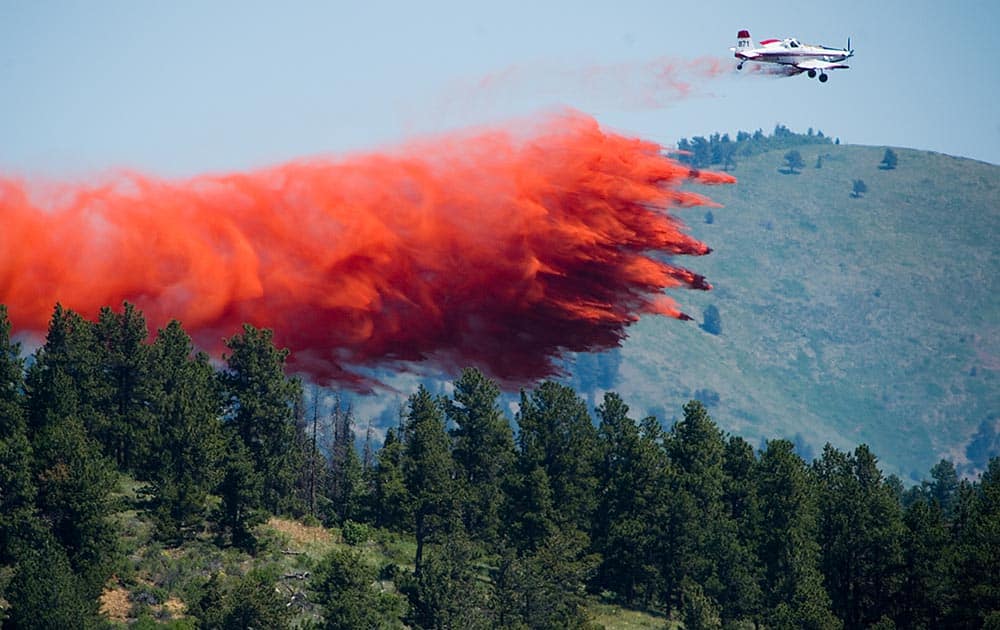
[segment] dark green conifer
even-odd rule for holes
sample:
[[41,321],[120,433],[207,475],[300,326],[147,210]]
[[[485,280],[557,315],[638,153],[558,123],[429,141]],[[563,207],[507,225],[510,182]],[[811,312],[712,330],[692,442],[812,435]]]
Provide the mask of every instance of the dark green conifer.
[[844,453],[827,444],[815,465],[818,487],[819,509],[819,537],[823,541],[821,565],[834,612],[850,627],[865,627],[894,612],[894,605],[900,588],[901,542],[903,531],[901,507],[878,469],[876,459],[867,446],[861,445],[851,454]]
[[817,541],[818,517],[814,487],[805,463],[794,451],[794,445],[786,440],[769,441],[759,461],[755,475],[762,515],[760,547],[758,553],[764,565],[765,621],[769,627],[790,628],[836,629],[841,627],[841,623],[830,609],[830,599],[824,588],[819,566],[821,550]]
[[0,304],[0,566],[13,563],[23,545],[33,543],[34,525],[38,525],[35,515],[36,488],[32,473],[32,450],[27,436],[24,410],[25,404],[23,386],[23,360],[20,354],[20,344],[13,342],[10,335],[11,329],[5,306]]
[[373,483],[372,511],[376,525],[394,531],[410,531],[412,516],[412,500],[406,485],[403,470],[404,445],[399,440],[395,429],[388,428],[382,447],[377,454],[375,467],[372,473]]
[[[723,533],[735,529],[722,501],[724,484],[723,461],[725,446],[722,433],[712,420],[703,404],[695,399],[684,405],[684,418],[674,426],[666,442],[666,448],[672,465],[668,557],[664,572],[665,597],[673,605],[680,605],[681,583],[687,579],[705,587],[711,577],[718,574]],[[714,599],[718,597],[719,586],[712,584],[707,594]]]
[[[541,469],[550,489],[553,513],[545,517],[561,528],[569,527],[583,533],[589,532],[597,502],[597,467],[601,456],[596,431],[585,403],[570,387],[552,382],[545,382],[530,394],[522,392],[520,410],[517,419],[519,430],[517,437],[517,471],[522,480],[539,480],[534,469]],[[541,541],[523,537],[519,544],[530,547]],[[516,505],[514,511],[522,511]]]
[[402,610],[402,603],[398,596],[383,592],[375,585],[376,573],[367,563],[361,553],[350,550],[335,549],[322,558],[313,572],[310,583],[311,587],[316,593],[316,602],[323,607],[321,628],[328,630],[353,630],[357,628],[375,629],[395,627]]
[[994,611],[1000,611],[1000,573],[997,569],[1000,565],[1000,457],[992,457],[976,485],[962,481],[958,489],[953,526],[953,535],[955,539],[955,589],[956,597],[949,623],[954,627],[979,627]]
[[412,623],[420,628],[459,628],[473,630],[484,630],[495,627],[490,618],[488,590],[489,586],[476,569],[476,561],[480,553],[460,530],[452,534],[444,544],[429,546],[420,574],[416,579],[410,594]]
[[262,498],[264,482],[262,474],[255,466],[248,449],[235,431],[228,431],[229,435],[227,451],[222,466],[222,479],[218,489],[221,500],[219,509],[218,524],[222,534],[228,534],[229,539],[233,545],[251,551],[255,549],[257,542],[253,532],[254,527],[266,520],[266,514],[262,507]]
[[923,483],[924,491],[930,499],[938,502],[946,519],[953,518],[959,483],[959,479],[955,466],[950,460],[942,459],[930,469],[932,481]]
[[254,468],[262,477],[262,506],[272,513],[303,511],[304,503],[294,491],[299,474],[303,467],[302,452],[296,446],[294,408],[300,397],[300,383],[284,375],[285,361],[289,353],[287,349],[276,349],[272,341],[272,331],[245,324],[242,333],[225,341],[230,354],[224,356],[227,365],[221,376],[226,416],[247,448]]
[[470,537],[489,545],[499,540],[501,533],[503,512],[506,502],[504,486],[512,472],[514,453],[513,435],[509,424],[498,406],[499,387],[476,369],[466,369],[455,383],[454,399],[447,404],[447,418],[453,426],[451,433],[463,522]]
[[277,575],[272,571],[260,569],[253,569],[238,579],[232,590],[225,599],[221,617],[221,630],[248,630],[254,628],[272,628],[276,629],[289,627],[294,611],[288,606],[288,602],[277,587]]
[[457,511],[453,479],[454,465],[449,448],[449,440],[445,430],[444,417],[441,407],[426,388],[422,386],[409,400],[409,409],[405,426],[406,441],[404,446],[403,473],[407,490],[412,499],[413,529],[416,539],[415,574],[419,578],[423,563],[423,551],[427,543],[437,541],[456,525]]
[[556,530],[533,550],[518,552],[512,548],[506,549],[493,576],[494,598],[491,610],[495,628],[580,628],[586,625],[586,584],[591,579],[599,561],[598,557],[587,553],[587,536],[573,529]]
[[64,548],[54,540],[49,532],[43,530],[38,538],[32,541],[32,547],[26,550],[17,565],[4,595],[9,607],[8,616],[3,626],[17,629],[52,628],[75,628],[88,629],[105,627],[98,615],[97,597],[73,570]]
[[35,353],[35,360],[26,376],[29,436],[33,451],[32,472],[36,481],[38,514],[50,527],[55,539],[64,549],[85,593],[96,598],[113,567],[118,554],[116,534],[109,519],[112,509],[111,493],[117,489],[117,478],[113,464],[102,454],[100,446],[90,435],[86,426],[99,426],[102,421],[94,403],[102,398],[96,348],[92,326],[77,314],[57,306],[49,330],[45,345]]
[[213,370],[205,353],[195,355],[191,340],[176,320],[159,332],[150,352],[151,403],[149,408],[155,423],[149,443],[153,447],[146,459],[149,465],[147,476],[152,486],[153,512],[159,535],[168,540],[182,538],[195,530],[204,517],[208,496],[222,479],[222,462],[225,443],[221,421],[221,402]]
[[148,332],[144,316],[131,304],[126,302],[121,313],[116,313],[107,307],[102,308],[94,328],[95,339],[99,350],[100,373],[105,385],[101,390],[105,394],[98,406],[103,420],[94,436],[101,442],[106,454],[114,460],[119,468],[135,472],[145,478],[149,471],[146,461],[155,448],[152,443],[155,436],[154,418],[150,412],[151,382],[149,375],[149,347],[146,343]]
[[353,412],[350,406],[342,409],[338,402],[333,415],[334,438],[331,450],[330,467],[328,476],[328,493],[335,522],[341,524],[348,520],[360,520],[363,516],[363,512],[367,499],[363,468],[355,443]]
[[76,313],[57,304],[50,321],[45,344],[34,354],[34,361],[27,372],[25,381],[27,396],[27,425],[30,438],[45,427],[59,422],[70,415],[80,419],[91,438],[105,430],[106,420],[99,412],[99,406],[109,397],[109,387],[101,372],[101,356],[94,334],[94,326]]
[[603,555],[598,577],[602,587],[616,593],[627,603],[639,602],[648,605],[658,588],[661,568],[656,560],[656,551],[666,533],[662,526],[666,521],[666,495],[668,482],[666,455],[657,439],[660,433],[641,429],[628,415],[628,408],[616,393],[607,393],[597,411],[600,422],[598,430],[602,455],[600,467],[600,504],[595,516],[594,531],[594,545]]
[[954,553],[947,525],[939,503],[921,497],[907,508],[904,518],[906,528],[902,548],[904,581],[902,585],[899,607],[898,626],[910,628],[925,628],[942,627],[950,611],[953,594],[953,585],[951,579],[953,574]]

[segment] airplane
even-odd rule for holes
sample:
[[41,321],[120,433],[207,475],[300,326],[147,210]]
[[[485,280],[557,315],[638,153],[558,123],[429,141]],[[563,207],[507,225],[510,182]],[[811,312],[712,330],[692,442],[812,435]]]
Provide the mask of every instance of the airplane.
[[823,46],[804,44],[793,38],[779,39],[767,39],[760,42],[760,47],[754,47],[748,30],[739,30],[736,47],[730,49],[739,61],[736,69],[741,70],[747,61],[779,64],[783,66],[792,74],[807,73],[810,78],[818,77],[820,82],[828,81],[827,70],[850,68],[844,62],[854,54],[849,37],[846,49],[839,49]]

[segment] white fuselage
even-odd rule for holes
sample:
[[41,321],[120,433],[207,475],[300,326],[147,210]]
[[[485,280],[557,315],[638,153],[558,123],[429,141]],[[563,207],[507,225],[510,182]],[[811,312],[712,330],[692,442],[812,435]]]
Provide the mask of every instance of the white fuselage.
[[796,65],[808,59],[814,59],[827,62],[840,62],[846,60],[849,55],[848,51],[821,46],[802,44],[793,39],[765,43],[762,47],[746,50],[736,50],[735,55],[738,59]]
[[754,47],[748,30],[741,30],[738,34],[736,47],[730,49],[738,60],[737,69],[741,69],[746,62],[776,64],[786,68],[785,73],[794,74],[805,72],[811,77],[818,77],[821,82],[825,82],[828,78],[825,71],[849,67],[844,62],[853,55],[849,39],[847,48],[839,49],[823,46],[804,44],[793,38],[763,40],[758,47]]

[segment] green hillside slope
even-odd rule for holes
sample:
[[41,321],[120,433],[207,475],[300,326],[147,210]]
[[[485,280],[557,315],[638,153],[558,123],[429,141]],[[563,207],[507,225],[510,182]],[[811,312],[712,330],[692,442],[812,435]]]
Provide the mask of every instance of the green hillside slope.
[[[783,174],[784,150],[742,159],[733,173],[740,183],[705,191],[726,207],[712,211],[713,221],[707,224],[704,209],[681,211],[692,232],[716,250],[710,256],[680,262],[706,275],[716,288],[709,293],[685,292],[674,296],[700,323],[704,308],[715,304],[721,316],[722,334],[713,336],[695,325],[648,317],[633,327],[623,348],[617,389],[640,411],[653,410],[670,419],[695,392],[713,406],[713,417],[726,429],[749,438],[801,435],[818,453],[826,441],[843,448],[867,442],[882,459],[884,470],[919,479],[942,456],[963,464],[966,445],[982,422],[1000,411],[1000,253],[1000,166],[901,148],[896,170],[879,170],[885,147],[817,145],[798,148],[806,165],[799,174]],[[854,179],[864,180],[868,192],[857,199],[850,194]]]

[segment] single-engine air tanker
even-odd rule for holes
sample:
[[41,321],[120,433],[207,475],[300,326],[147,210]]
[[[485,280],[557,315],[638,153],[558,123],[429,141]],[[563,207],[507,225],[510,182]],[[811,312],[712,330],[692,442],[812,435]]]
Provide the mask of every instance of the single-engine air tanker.
[[790,74],[807,73],[810,78],[818,77],[820,82],[826,82],[828,78],[826,70],[850,68],[844,62],[854,54],[848,37],[847,47],[843,49],[832,48],[824,46],[804,44],[793,38],[779,39],[768,39],[761,41],[759,47],[754,47],[748,30],[739,30],[736,46],[730,49],[738,60],[737,69],[742,69],[746,62],[779,64],[786,67]]

